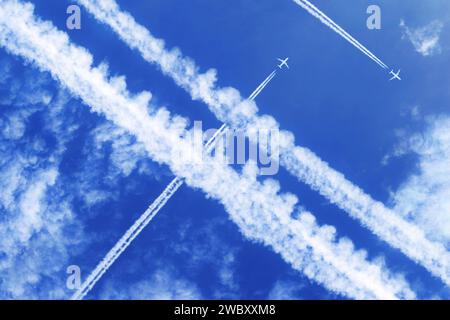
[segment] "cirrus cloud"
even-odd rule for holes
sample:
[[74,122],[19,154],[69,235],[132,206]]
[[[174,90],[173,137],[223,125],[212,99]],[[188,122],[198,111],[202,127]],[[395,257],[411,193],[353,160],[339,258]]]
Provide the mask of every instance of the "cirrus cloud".
[[440,53],[441,49],[439,41],[440,41],[440,35],[442,31],[443,27],[443,23],[437,20],[433,21],[425,26],[416,28],[412,28],[407,26],[404,20],[401,20],[400,25],[402,29],[403,33],[402,38],[410,41],[414,47],[417,52],[423,56],[431,56]]

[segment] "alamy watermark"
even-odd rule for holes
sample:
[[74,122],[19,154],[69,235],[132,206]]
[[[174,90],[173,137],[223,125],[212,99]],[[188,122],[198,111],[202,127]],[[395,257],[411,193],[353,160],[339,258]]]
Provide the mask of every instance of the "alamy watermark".
[[280,140],[279,130],[275,128],[268,129],[264,128],[257,128],[245,130],[234,130],[221,128],[220,130],[214,129],[203,130],[203,123],[195,120],[193,129],[190,135],[186,137],[187,147],[181,148],[183,154],[171,154],[175,161],[180,157],[194,165],[202,161],[206,155],[211,155],[217,160],[229,165],[238,166],[242,166],[251,161],[258,166],[259,175],[268,176],[276,175],[279,170]]
[[77,29],[75,30],[80,30],[81,28],[81,11],[79,6],[75,5],[69,5],[67,8],[66,13],[70,15],[66,18],[66,25],[67,29],[72,30]]
[[367,19],[366,24],[368,29],[371,30],[380,30],[381,28],[381,8],[377,5],[371,5],[367,8],[366,12],[370,15]]
[[67,272],[66,287],[70,290],[78,290],[81,286],[81,270],[79,266],[75,265],[71,265],[67,267],[66,272]]

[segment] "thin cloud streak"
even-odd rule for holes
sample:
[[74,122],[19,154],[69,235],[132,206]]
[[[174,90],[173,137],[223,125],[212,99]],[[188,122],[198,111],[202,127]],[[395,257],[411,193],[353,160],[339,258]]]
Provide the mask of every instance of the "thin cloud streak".
[[352,217],[360,221],[362,225],[395,248],[399,249],[407,256],[417,263],[422,265],[446,284],[450,286],[450,262],[449,253],[442,244],[428,239],[422,229],[404,219],[392,210],[369,196],[364,191],[347,180],[345,176],[331,169],[328,164],[321,160],[317,156],[307,149],[297,147],[287,152],[281,152],[282,158],[280,162],[289,172],[318,192],[332,203],[348,213]]
[[[153,219],[156,215],[173,196],[184,183],[183,177],[175,177],[149,207],[135,222],[125,233],[119,240],[110,250],[91,273],[81,286],[72,296],[70,300],[82,300],[92,289],[95,285],[132,242]],[[230,128],[223,124],[207,142],[204,149],[208,155],[217,144],[217,140],[224,136]],[[273,78],[276,74],[275,70],[261,83],[249,97],[252,100],[256,98]]]
[[249,97],[248,99],[250,100],[254,100],[264,89],[276,75],[276,70],[275,70],[259,85]]
[[346,40],[353,45],[362,52],[384,69],[388,69],[388,66],[377,57],[359,42],[338,25],[335,22],[307,0],[293,0],[296,4],[300,6],[310,13],[310,14],[318,19],[324,24],[337,33]]
[[189,186],[203,190],[207,196],[220,202],[225,208],[244,236],[250,240],[268,245],[295,269],[301,271],[309,278],[323,285],[330,290],[356,299],[381,299],[414,298],[414,294],[402,277],[392,275],[383,264],[375,262],[369,262],[365,252],[356,250],[349,239],[336,239],[336,230],[328,225],[320,227],[309,212],[301,212],[298,219],[293,219],[297,198],[290,194],[281,194],[279,184],[271,179],[260,182],[257,178],[257,167],[248,163],[241,175],[214,157],[204,156],[202,162],[180,156],[189,154],[191,146],[187,138],[192,132],[186,129],[187,121],[181,117],[171,116],[167,110],[159,109],[149,115],[148,109],[150,94],[130,95],[124,77],[108,77],[106,66],[92,67],[93,57],[86,50],[70,43],[67,34],[59,31],[49,22],[42,21],[34,16],[32,3],[23,4],[16,0],[0,0],[0,45],[12,54],[20,56],[43,71],[49,71],[54,78],[93,110],[134,135],[145,147],[150,157],[159,163],[168,165],[175,175],[183,177]]
[[80,300],[84,298],[111,266],[127,248],[140,233],[153,219],[156,215],[164,206],[182,185],[183,181],[182,178],[176,177],[172,181],[161,194],[124,234],[120,239],[106,255],[74,294],[71,298],[71,300]]
[[[293,134],[286,131],[281,131],[280,164],[301,181],[305,183],[342,209],[368,229],[395,248],[400,250],[411,259],[426,268],[434,275],[450,286],[450,255],[442,244],[430,241],[421,229],[403,219],[397,214],[369,196],[322,160],[310,150],[295,145]],[[116,2],[112,0],[77,0],[100,21],[110,26],[119,36],[126,43],[132,48],[138,50],[147,62],[156,64],[164,74],[172,78],[181,87],[190,93],[192,98],[203,101],[216,116],[220,120],[234,127],[240,127],[244,125],[248,128],[278,129],[279,125],[274,118],[266,115],[257,116],[257,107],[252,101],[244,100],[235,88],[218,88],[215,83],[217,74],[213,69],[201,74],[194,61],[183,56],[179,49],[165,50],[163,41],[154,37],[147,29],[137,23],[131,15],[121,11]],[[366,52],[357,41],[351,37],[347,39]],[[313,11],[326,22],[325,16],[317,10]],[[309,10],[314,10],[310,3]],[[343,36],[348,37],[343,30]]]

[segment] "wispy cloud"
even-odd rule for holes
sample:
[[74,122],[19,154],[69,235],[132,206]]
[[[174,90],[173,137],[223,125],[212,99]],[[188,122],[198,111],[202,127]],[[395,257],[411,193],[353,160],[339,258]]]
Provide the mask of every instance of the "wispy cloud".
[[[70,122],[62,114],[62,108],[67,100],[61,98],[60,94],[53,94],[49,100],[48,84],[52,82],[48,76],[36,76],[36,72],[27,71],[23,74],[16,72],[15,76],[2,74],[2,100],[0,140],[0,209],[1,216],[0,231],[0,297],[4,299],[33,299],[37,298],[60,299],[67,295],[64,275],[70,253],[79,242],[78,237],[71,237],[82,232],[81,226],[76,220],[70,204],[70,199],[59,179],[59,168],[66,145],[72,133]],[[45,115],[46,123],[35,130],[33,136],[26,136],[25,132],[29,126],[30,116]],[[44,137],[57,136],[56,145],[49,146]],[[61,122],[68,125],[61,131]],[[33,88],[29,96],[24,91]],[[13,64],[5,59],[1,62]]]
[[[442,279],[446,284],[450,284],[450,255],[441,244],[430,241],[420,229],[403,219],[380,202],[373,199],[361,189],[346,179],[344,175],[334,170],[310,150],[295,145],[293,133],[281,130],[280,141],[280,164],[301,181],[307,184],[358,221],[372,232],[395,248],[399,249],[414,261],[421,264],[434,274]],[[194,61],[183,56],[179,49],[167,50],[163,41],[154,37],[147,29],[137,23],[131,15],[122,11],[114,0],[77,0],[83,5],[100,21],[110,26],[130,47],[139,51],[145,60],[158,66],[163,72],[191,94],[192,98],[205,102],[218,119],[233,126],[242,126],[246,124],[248,129],[262,128],[266,129],[279,129],[279,124],[270,116],[257,116],[257,106],[252,102],[243,100],[239,91],[233,88],[218,88],[215,83],[216,79],[216,70],[210,70],[202,74]],[[310,3],[303,0],[297,2],[316,15],[359,48],[370,55],[362,46],[347,36],[346,33]]]
[[254,102],[249,101],[242,96],[239,91],[232,87],[221,88],[217,87],[216,82],[217,72],[213,68],[201,74],[199,68],[192,59],[183,56],[180,50],[176,48],[169,50],[165,49],[165,44],[163,40],[155,38],[147,29],[137,23],[132,16],[127,13],[122,12],[115,1],[105,0],[80,0],[79,3],[81,4],[99,20],[109,25],[120,37],[124,41],[133,49],[137,49],[148,62],[157,64],[162,72],[173,79],[178,85],[190,93],[193,99],[202,101],[208,104],[221,121],[225,122],[233,127],[239,126],[253,116],[257,110]]
[[[148,208],[133,224],[110,250],[106,255],[89,275],[78,290],[73,294],[72,299],[76,300],[83,299],[112,265],[152,220],[165,205],[175,194],[184,183],[183,177],[175,177],[152,203]],[[205,144],[206,154],[210,153],[217,143],[217,140],[224,136],[229,128],[224,123]],[[273,78],[276,74],[276,71],[273,71],[254,91],[248,99],[253,100],[257,97]]]
[[180,178],[175,178],[165,189],[161,194],[137,220],[133,224],[110,250],[95,268],[88,276],[81,286],[73,295],[71,299],[76,300],[83,299],[86,295],[107,271],[145,227],[151,222],[156,215],[173,195],[181,186],[184,181]]
[[32,4],[23,4],[14,0],[3,0],[0,9],[0,44],[10,52],[22,57],[50,74],[95,111],[134,135],[145,147],[149,155],[157,162],[168,165],[174,174],[183,177],[189,186],[201,189],[210,197],[222,203],[245,237],[263,243],[282,256],[294,268],[331,290],[356,298],[381,298],[385,299],[410,298],[415,296],[404,279],[392,275],[383,264],[367,261],[365,252],[356,250],[349,239],[337,239],[335,229],[329,226],[320,227],[309,212],[301,212],[298,219],[291,219],[297,200],[293,195],[280,193],[278,183],[270,179],[260,183],[257,177],[257,168],[249,162],[241,175],[216,159],[209,157],[194,165],[189,159],[172,155],[189,154],[190,145],[186,138],[190,132],[185,128],[187,121],[179,117],[172,117],[168,111],[160,109],[148,114],[149,92],[133,96],[128,92],[124,77],[108,78],[105,66],[93,68],[91,55],[85,50],[70,43],[67,35],[57,30],[51,23],[41,21],[34,16]]
[[[118,185],[118,181],[136,171],[148,176],[154,172],[147,154],[133,141],[132,137],[108,123],[96,122],[100,125],[88,133],[84,150],[77,156],[77,166],[73,166],[70,172],[62,172],[69,150],[68,145],[78,137],[79,121],[76,102],[63,90],[57,88],[49,76],[32,68],[23,68],[17,60],[0,57],[0,69],[4,71],[0,80],[2,91],[0,97],[2,106],[0,112],[0,211],[1,215],[0,234],[0,297],[20,299],[59,299],[67,297],[70,293],[65,284],[67,266],[73,262],[73,257],[88,247],[93,237],[83,232],[87,218],[79,215],[80,208],[74,208],[74,203],[84,208],[83,213],[91,211],[87,207],[114,200],[118,195],[116,190],[102,188],[102,178],[111,187]],[[41,119],[43,123],[36,127],[35,122]],[[109,148],[103,147],[110,142]]]
[[401,20],[400,25],[403,31],[403,38],[409,40],[412,44],[417,52],[424,56],[429,56],[440,53],[441,49],[440,44],[440,35],[442,31],[443,27],[443,23],[439,21],[433,21],[425,26],[416,28],[412,28],[407,26],[404,20]]
[[[72,173],[73,179],[77,181],[79,189],[75,190],[75,195],[82,200],[84,205],[88,207],[100,205],[110,201],[117,201],[122,194],[120,194],[117,182],[122,179],[126,179],[132,175],[139,176],[145,176],[146,179],[157,180],[166,174],[170,174],[169,170],[164,170],[153,162],[149,158],[144,147],[141,143],[137,142],[135,138],[123,129],[119,128],[108,122],[97,121],[99,124],[87,134],[80,157],[84,162],[83,166],[78,170]],[[124,187],[125,190],[133,186],[133,183],[127,183]]]
[[286,280],[279,280],[275,282],[273,287],[269,293],[267,298],[270,300],[301,300],[302,298],[301,294],[299,293],[304,286],[304,284],[298,282]]
[[[240,262],[236,256],[240,248],[240,244],[246,240],[230,241],[230,235],[236,232],[235,227],[228,219],[226,214],[211,215],[205,212],[194,216],[188,213],[178,212],[177,217],[171,217],[170,213],[162,214],[156,223],[152,225],[138,242],[145,245],[134,245],[127,253],[127,257],[118,261],[118,265],[101,280],[89,296],[89,298],[100,298],[113,295],[108,293],[109,288],[113,287],[116,292],[129,292],[136,283],[150,282],[154,269],[158,274],[163,271],[173,279],[186,280],[198,293],[196,298],[231,299],[239,298],[239,285],[242,280],[236,273],[236,267]],[[170,287],[172,283],[170,280],[159,285],[161,292],[172,291]],[[208,273],[208,283],[203,282],[205,272]],[[130,281],[123,281],[122,279],[136,279],[136,282]],[[152,298],[144,295],[145,299]],[[121,266],[126,266],[126,270]]]
[[419,156],[417,172],[411,175],[392,196],[392,200],[398,212],[403,212],[406,218],[413,221],[419,226],[426,231],[429,237],[441,242],[448,247],[450,246],[450,146],[450,118],[443,117],[431,120],[430,125],[426,132],[415,135],[402,142],[402,149],[396,154],[400,155],[409,152],[414,152]]
[[163,270],[158,270],[152,273],[148,280],[137,281],[134,283],[124,283],[120,281],[108,281],[103,287],[100,294],[100,299],[125,300],[135,299],[142,300],[194,300],[203,299],[199,289],[196,284],[177,276],[166,268]]

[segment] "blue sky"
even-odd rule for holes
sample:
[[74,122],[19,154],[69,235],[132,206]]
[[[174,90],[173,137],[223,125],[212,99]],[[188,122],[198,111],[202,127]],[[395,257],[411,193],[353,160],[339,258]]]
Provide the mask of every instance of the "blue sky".
[[[389,75],[366,56],[291,1],[247,0],[234,3],[224,0],[206,1],[154,0],[136,2],[116,1],[155,36],[164,39],[168,48],[177,47],[196,62],[203,72],[210,68],[217,69],[219,87],[233,86],[246,96],[274,69],[277,57],[289,57],[290,69],[279,73],[256,100],[260,113],[273,115],[283,129],[293,132],[297,144],[308,148],[372,197],[390,207],[406,220],[420,227],[432,240],[450,248],[450,182],[448,165],[450,161],[449,114],[449,4],[445,1],[360,1],[346,7],[342,1],[314,0],[315,4],[393,69],[402,69],[403,82],[388,81]],[[137,139],[98,114],[91,113],[87,106],[43,71],[4,50],[0,50],[1,173],[0,235],[0,298],[69,298],[72,292],[65,286],[67,265],[79,265],[84,278],[126,230],[170,182],[173,175],[168,167],[153,162]],[[346,299],[345,295],[333,292],[295,270],[270,248],[245,237],[220,203],[207,197],[201,190],[184,185],[89,293],[88,299],[228,298],[255,299]],[[129,92],[152,91],[152,107],[166,106],[172,113],[203,122],[204,127],[219,127],[220,123],[202,102],[197,101],[128,46],[108,27],[100,23],[82,7],[82,30],[67,30],[65,10],[72,1],[35,1],[35,14],[68,34],[71,42],[88,49],[94,57],[94,65],[106,62],[112,75],[125,75]],[[382,240],[325,198],[281,168],[277,178],[283,191],[295,194],[302,206],[314,214],[319,224],[336,226],[338,236],[350,238],[357,249],[367,249],[369,259],[384,259],[388,270],[404,276],[418,298],[448,298],[450,293],[446,285],[408,257]],[[382,14],[382,30],[368,30],[366,8],[371,4],[379,4]]]

